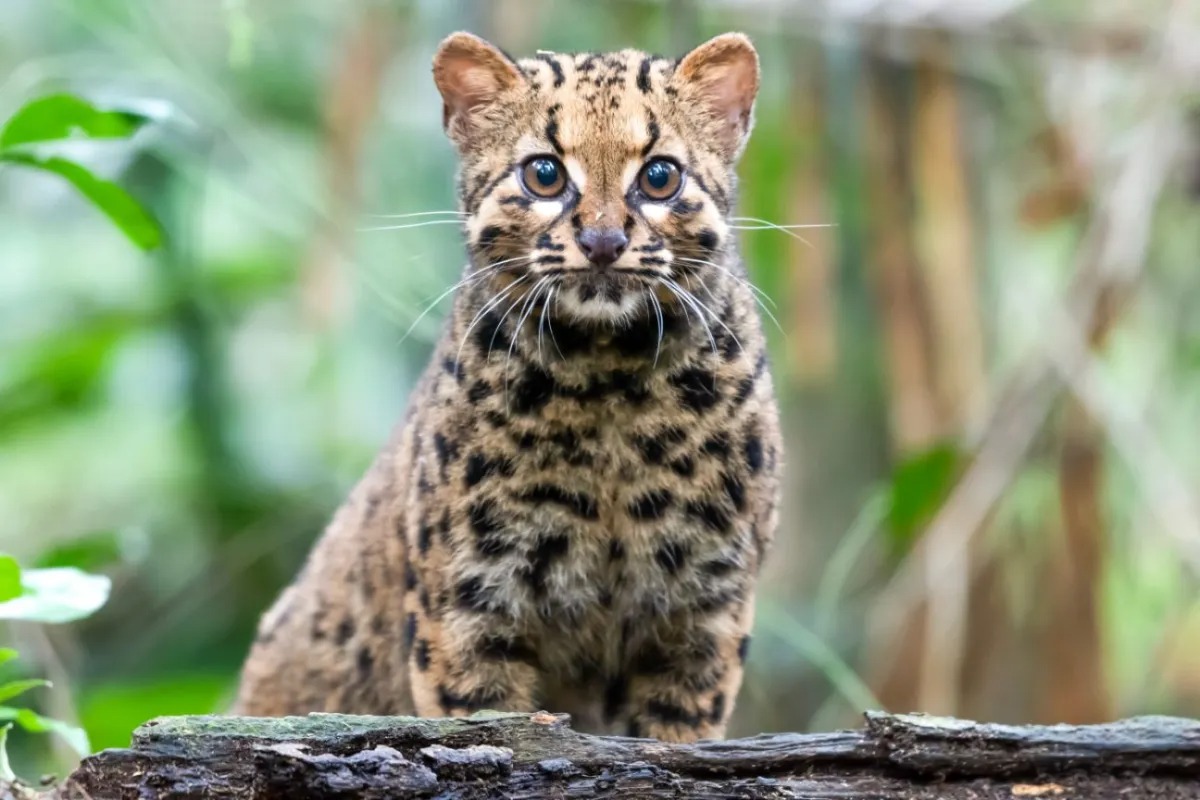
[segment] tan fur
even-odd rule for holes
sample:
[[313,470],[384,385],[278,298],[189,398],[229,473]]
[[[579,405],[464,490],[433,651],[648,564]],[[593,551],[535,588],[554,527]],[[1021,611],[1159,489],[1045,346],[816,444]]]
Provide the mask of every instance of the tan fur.
[[[327,711],[460,716],[480,708],[569,711],[580,728],[683,741],[722,736],[738,690],[752,622],[755,579],[776,527],[781,456],[776,408],[760,324],[728,221],[735,197],[735,162],[749,132],[758,72],[753,47],[739,34],[717,37],[677,63],[633,51],[596,55],[543,54],[514,63],[478,38],[456,33],[435,57],[435,79],[446,101],[445,122],[463,160],[458,183],[471,261],[443,336],[396,435],[333,521],[302,573],[265,617],[245,668],[238,711],[266,715]],[[518,179],[525,158],[554,153],[566,164],[577,188],[557,202],[532,199]],[[686,172],[681,194],[668,203],[650,203],[630,190],[643,162],[658,155],[673,158]],[[629,248],[609,267],[590,265],[575,242],[578,230],[607,224],[627,231]]]

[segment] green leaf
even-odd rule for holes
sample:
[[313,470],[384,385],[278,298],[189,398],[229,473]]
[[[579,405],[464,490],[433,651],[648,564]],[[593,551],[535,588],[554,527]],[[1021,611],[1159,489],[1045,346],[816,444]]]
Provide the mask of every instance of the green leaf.
[[83,137],[94,138],[127,138],[148,121],[146,117],[126,111],[109,111],[99,110],[87,101],[68,94],[55,94],[33,100],[17,111],[0,132],[0,150],[36,143]]
[[41,679],[29,679],[8,682],[0,685],[0,702],[6,701],[18,696],[32,689],[52,686],[49,681]]
[[115,223],[133,242],[144,250],[151,250],[158,247],[162,240],[162,230],[158,223],[142,205],[116,183],[98,178],[85,168],[64,158],[56,157],[40,157],[29,154],[0,151],[0,160],[57,174],[67,180]]
[[144,679],[122,683],[110,683],[87,687],[80,697],[79,716],[93,744],[97,749],[129,746],[132,731],[152,717],[218,713],[229,702],[228,694],[231,688],[229,674],[221,672],[212,674],[172,674],[168,677]]
[[918,454],[900,463],[894,470],[889,491],[887,520],[891,550],[895,557],[908,551],[922,530],[932,519],[953,487],[964,461],[964,456],[954,444],[942,444]]
[[86,733],[80,728],[55,719],[44,717],[28,709],[16,709],[9,707],[0,706],[0,719],[12,721],[25,730],[34,733],[56,733],[81,756],[87,756],[90,752],[90,746]]
[[89,574],[73,568],[51,568],[24,571],[22,578],[25,592],[21,597],[0,604],[0,619],[10,619],[51,623],[62,623],[74,621],[91,615],[107,601],[112,584],[107,577]]
[[22,593],[21,574],[20,568],[16,560],[10,556],[0,554],[0,603],[19,597]]
[[15,649],[7,648],[0,648],[0,665],[2,665],[16,659],[19,654]]
[[9,762],[7,751],[7,735],[10,728],[11,724],[0,726],[0,781],[15,782],[16,777]]

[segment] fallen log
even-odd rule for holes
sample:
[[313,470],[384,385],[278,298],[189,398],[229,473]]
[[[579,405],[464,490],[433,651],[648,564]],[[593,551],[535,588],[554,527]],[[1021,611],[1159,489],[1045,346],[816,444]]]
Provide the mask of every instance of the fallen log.
[[184,717],[155,719],[136,730],[131,748],[108,750],[90,757],[50,796],[70,800],[145,800],[149,798],[232,798],[238,800],[326,800],[330,798],[751,798],[990,798],[1043,797],[1200,798],[1200,721],[1166,717],[1142,717],[1095,726],[1007,726],[928,716],[867,713],[863,730],[818,734],[768,734],[744,739],[673,745],[647,740],[576,733],[561,714],[483,714],[456,720],[323,715],[290,718]]

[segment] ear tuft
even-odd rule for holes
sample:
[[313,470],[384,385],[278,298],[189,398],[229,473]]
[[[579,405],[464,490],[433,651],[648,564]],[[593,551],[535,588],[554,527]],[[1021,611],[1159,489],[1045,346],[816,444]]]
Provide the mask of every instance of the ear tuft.
[[740,33],[726,33],[713,38],[689,52],[678,64],[672,80],[684,86],[710,114],[717,128],[718,140],[729,159],[736,159],[744,146],[753,122],[753,108],[759,85],[759,64],[756,50],[748,37]]
[[491,103],[501,93],[519,83],[521,77],[516,65],[500,50],[482,38],[466,32],[450,34],[440,45],[433,59],[434,80],[444,100],[443,124],[451,139],[460,145],[468,140],[472,132],[475,111]]

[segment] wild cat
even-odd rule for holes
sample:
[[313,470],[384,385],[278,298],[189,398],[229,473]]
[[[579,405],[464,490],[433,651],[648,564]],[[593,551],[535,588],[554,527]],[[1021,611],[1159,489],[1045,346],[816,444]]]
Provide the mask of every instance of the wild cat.
[[733,238],[736,166],[750,132],[759,76],[757,53],[743,34],[719,35],[675,61],[638,52],[554,54],[516,60],[472,34],[456,33],[440,44],[432,74],[444,100],[444,127],[462,159],[457,192],[470,259],[448,322],[401,425],[318,542],[302,572],[265,617],[244,670],[238,711],[259,716],[329,711],[382,714],[463,715],[481,709],[570,712],[577,728],[678,741],[722,737],[740,685],[753,619],[755,580],[776,528],[781,454],[777,410],[759,317]]

